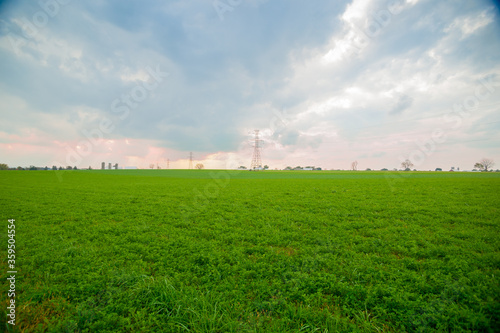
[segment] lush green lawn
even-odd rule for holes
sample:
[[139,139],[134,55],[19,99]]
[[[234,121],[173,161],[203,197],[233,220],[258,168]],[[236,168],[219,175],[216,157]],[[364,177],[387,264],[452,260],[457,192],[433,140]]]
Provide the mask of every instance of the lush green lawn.
[[111,171],[0,171],[0,209],[3,228],[0,234],[2,317],[6,319],[7,293],[7,219],[16,219],[17,309],[17,328],[28,331],[105,332],[109,331],[222,332],[317,332],[362,331],[367,332],[498,331],[500,326],[500,173],[285,172],[140,170]]

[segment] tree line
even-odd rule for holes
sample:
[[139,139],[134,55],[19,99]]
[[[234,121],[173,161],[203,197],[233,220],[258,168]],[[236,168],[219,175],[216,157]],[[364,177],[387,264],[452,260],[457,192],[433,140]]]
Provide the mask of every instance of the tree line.
[[[68,166],[64,167],[64,168],[60,166],[58,167],[54,165],[55,166],[49,167],[48,166],[42,167],[38,167],[31,165],[28,167],[23,167],[19,166],[14,168],[10,168],[7,164],[3,163],[0,163],[0,170],[75,170],[79,169],[75,166],[74,167]],[[90,166],[89,169],[91,169]]]

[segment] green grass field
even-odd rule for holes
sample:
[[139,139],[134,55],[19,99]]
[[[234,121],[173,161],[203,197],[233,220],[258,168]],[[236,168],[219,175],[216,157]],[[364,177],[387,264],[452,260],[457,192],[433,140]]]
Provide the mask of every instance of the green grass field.
[[30,332],[406,332],[452,331],[498,332],[500,327],[500,173],[370,172],[323,172],[156,170],[100,171],[0,171],[2,231],[0,235],[2,318],[7,318],[7,219],[16,219],[16,330]]

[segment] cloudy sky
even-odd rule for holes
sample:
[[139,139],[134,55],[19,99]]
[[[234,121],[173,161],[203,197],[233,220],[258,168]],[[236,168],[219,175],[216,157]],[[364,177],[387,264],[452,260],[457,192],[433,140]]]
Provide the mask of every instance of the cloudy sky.
[[253,131],[259,128],[262,140],[262,161],[272,168],[312,165],[330,169],[349,169],[352,161],[358,160],[358,169],[396,168],[407,157],[421,170],[456,167],[469,170],[483,157],[494,159],[500,168],[500,28],[498,4],[492,1],[452,0],[350,0],[346,1],[252,0],[133,1],[113,0],[0,1],[0,162],[15,166],[75,165],[80,168],[99,168],[101,161],[146,168],[153,163],[165,168],[169,159],[171,168],[187,168],[189,152],[207,168],[235,168],[240,165],[251,166]]

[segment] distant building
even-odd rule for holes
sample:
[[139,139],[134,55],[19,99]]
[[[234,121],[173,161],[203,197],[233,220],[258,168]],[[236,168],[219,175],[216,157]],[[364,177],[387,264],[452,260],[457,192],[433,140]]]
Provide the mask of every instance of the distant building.
[[102,170],[106,169],[105,168],[105,162],[102,162],[101,167]]
[[118,164],[117,162],[114,166],[114,169],[117,170],[118,170]]
[[112,167],[111,163],[108,163],[108,168],[110,171]]

